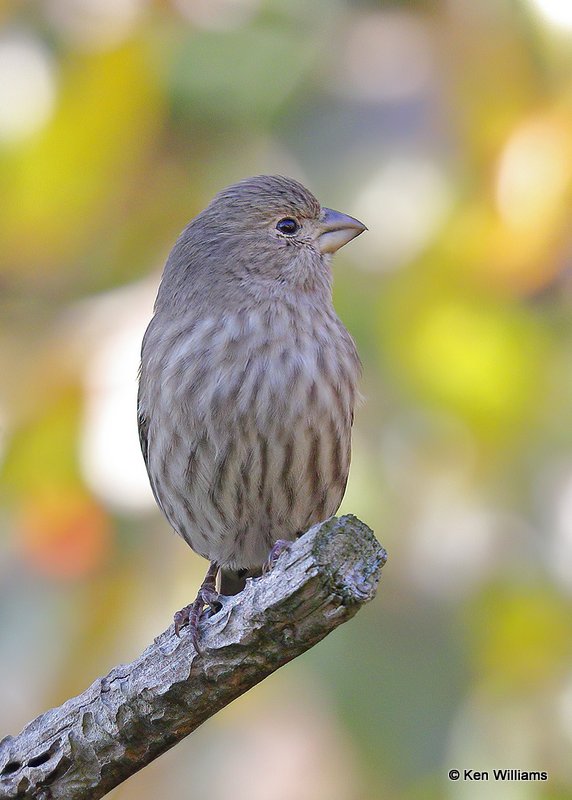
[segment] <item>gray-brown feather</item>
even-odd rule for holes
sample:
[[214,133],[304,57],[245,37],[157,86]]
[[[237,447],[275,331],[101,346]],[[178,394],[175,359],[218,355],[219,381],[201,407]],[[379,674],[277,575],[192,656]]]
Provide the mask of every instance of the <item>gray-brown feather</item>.
[[334,313],[331,298],[331,278],[328,259],[307,244],[294,248],[276,242],[266,232],[275,215],[306,214],[310,224],[320,214],[320,206],[305,188],[288,179],[264,177],[229,188],[185,229],[167,262],[153,318],[144,337],[139,394],[139,413],[142,447],[153,489],[160,505],[175,530],[201,555],[231,569],[255,569],[265,562],[270,548],[277,539],[291,539],[314,523],[333,515],[341,502],[349,470],[351,428],[360,363],[352,339]]

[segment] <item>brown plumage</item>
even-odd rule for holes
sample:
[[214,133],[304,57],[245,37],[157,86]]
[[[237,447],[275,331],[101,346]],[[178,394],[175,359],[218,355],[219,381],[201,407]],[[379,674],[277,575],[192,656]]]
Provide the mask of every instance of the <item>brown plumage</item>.
[[138,409],[141,444],[154,494],[167,519],[190,547],[213,563],[194,605],[177,618],[177,628],[190,618],[194,638],[203,604],[215,604],[214,577],[219,567],[223,572],[222,592],[241,588],[232,575],[257,574],[277,540],[291,540],[312,525],[335,514],[344,493],[350,462],[350,441],[359,365],[354,343],[332,308],[330,255],[365,229],[356,219],[321,207],[316,198],[297,181],[275,175],[247,179],[222,191],[182,232],[166,263],[152,318],[143,340]]

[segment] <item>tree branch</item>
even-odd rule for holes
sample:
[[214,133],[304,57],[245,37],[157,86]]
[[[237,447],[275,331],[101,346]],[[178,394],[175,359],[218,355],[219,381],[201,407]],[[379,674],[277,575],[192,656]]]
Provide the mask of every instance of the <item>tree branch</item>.
[[96,800],[195,730],[200,724],[284,664],[310,648],[340,624],[351,618],[361,606],[374,597],[386,554],[367,526],[351,515],[316,525],[281,555],[271,573],[249,582],[241,594],[223,599],[221,611],[200,625],[201,654],[195,652],[189,635],[175,636],[172,624],[131,664],[118,666],[78,696],[32,720],[20,734],[0,741],[0,800],[23,798],[38,800]]

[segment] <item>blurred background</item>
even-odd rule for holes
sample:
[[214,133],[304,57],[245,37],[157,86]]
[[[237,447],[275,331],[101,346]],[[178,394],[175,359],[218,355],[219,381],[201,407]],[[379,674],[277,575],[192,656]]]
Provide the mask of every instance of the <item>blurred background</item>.
[[[135,410],[138,351],[165,258],[179,231],[221,187],[254,173],[284,173],[301,179],[324,203],[363,219],[370,230],[335,258],[335,303],[364,360],[364,404],[357,415],[352,473],[342,509],[367,520],[391,555],[376,599],[349,624],[211,720],[191,737],[109,795],[115,800],[163,797],[250,800],[362,800],[502,797],[511,800],[572,798],[572,224],[572,3],[568,0],[450,0],[389,2],[328,0],[53,0],[3,3],[0,18],[0,735],[15,733],[39,713],[80,691],[115,664],[132,660],[194,595],[207,565],[176,537],[155,508],[139,451]],[[547,783],[477,784],[447,781],[448,769],[547,770]]]

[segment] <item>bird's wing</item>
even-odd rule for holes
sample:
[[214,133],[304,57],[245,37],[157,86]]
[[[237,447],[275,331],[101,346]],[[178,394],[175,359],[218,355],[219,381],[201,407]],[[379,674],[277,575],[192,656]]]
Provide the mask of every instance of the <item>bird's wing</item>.
[[138,425],[140,445],[146,466],[148,465],[148,443],[149,421],[145,413],[139,410],[138,415]]
[[149,454],[149,420],[145,413],[140,408],[138,411],[138,427],[140,444],[152,491],[159,508],[165,513],[163,505],[159,496],[156,490],[155,482],[152,474],[149,468],[149,462],[148,458]]

